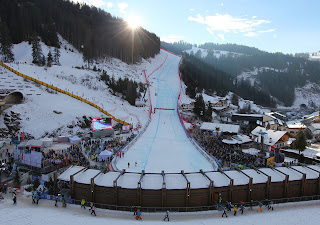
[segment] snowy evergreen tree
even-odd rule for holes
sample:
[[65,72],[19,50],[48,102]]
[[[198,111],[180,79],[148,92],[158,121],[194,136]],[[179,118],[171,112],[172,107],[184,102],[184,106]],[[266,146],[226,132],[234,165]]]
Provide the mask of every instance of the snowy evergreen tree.
[[50,67],[52,66],[53,58],[51,52],[51,50],[49,50],[47,57],[47,66]]
[[59,59],[61,55],[60,52],[59,48],[55,47],[54,52],[53,60],[56,65],[60,65]]
[[307,143],[305,135],[303,131],[299,131],[297,134],[296,139],[293,143],[293,147],[298,150],[299,150],[299,155],[306,149]]
[[9,34],[9,32],[7,26],[4,24],[3,23],[0,27],[0,55],[2,55],[2,60],[5,62],[9,62],[14,60],[14,55],[12,52],[12,40]]
[[45,63],[45,59],[43,63],[43,58],[44,58],[40,44],[40,42],[39,38],[35,36],[36,37],[33,37],[31,42],[32,46],[32,52],[33,60],[32,62],[38,65],[44,65]]

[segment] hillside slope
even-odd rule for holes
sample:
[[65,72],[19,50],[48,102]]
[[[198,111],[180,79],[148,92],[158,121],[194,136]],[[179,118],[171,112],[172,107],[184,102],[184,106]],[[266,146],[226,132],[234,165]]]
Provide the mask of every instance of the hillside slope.
[[[32,63],[32,51],[31,46],[27,42],[23,42],[14,46],[13,50],[15,57],[15,61],[7,65],[22,73],[80,96],[98,105],[116,117],[131,123],[136,127],[140,124],[143,126],[146,122],[148,117],[148,101],[145,107],[139,108],[132,106],[120,96],[116,96],[111,93],[109,87],[102,81],[100,81],[101,71],[103,70],[116,80],[126,77],[129,79],[144,83],[145,79],[142,71],[146,69],[149,74],[165,60],[166,55],[163,51],[155,57],[145,60],[143,59],[139,64],[129,65],[117,59],[110,57],[90,65],[90,69],[76,69],[86,66],[82,54],[60,37],[59,37],[62,47],[60,60],[61,66],[54,65],[51,67],[38,67]],[[1,67],[1,78],[5,81],[1,89],[20,90],[25,96],[25,102],[19,105],[15,105],[3,112],[10,115],[10,111],[20,114],[21,122],[21,130],[37,138],[52,133],[59,135],[74,135],[78,132],[85,132],[77,126],[74,127],[83,116],[90,117],[96,117],[103,116],[99,111],[92,107],[60,93],[50,95],[44,87],[36,87],[33,83],[24,81],[16,75]],[[41,42],[41,47],[44,55],[47,55],[50,47]],[[0,118],[0,128],[5,128],[4,119],[3,114]],[[59,114],[53,112],[53,111],[62,112]],[[95,66],[97,71],[92,70]],[[70,128],[66,128],[68,124]]]

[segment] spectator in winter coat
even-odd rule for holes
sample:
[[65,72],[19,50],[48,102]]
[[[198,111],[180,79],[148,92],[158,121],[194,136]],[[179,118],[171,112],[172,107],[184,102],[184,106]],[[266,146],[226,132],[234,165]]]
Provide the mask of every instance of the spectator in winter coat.
[[228,211],[231,211],[232,206],[231,202],[228,202]]
[[136,220],[140,219],[141,220],[142,220],[141,215],[141,213],[139,209],[138,208],[137,213]]
[[226,217],[228,217],[226,211],[226,207],[223,207],[223,212],[222,216],[223,218],[225,214]]
[[36,198],[34,192],[32,195],[32,203],[36,203],[35,198]]
[[273,201],[270,201],[269,205],[268,206],[268,210],[271,210],[269,209],[273,210]]
[[17,203],[17,199],[16,194],[14,194],[12,200],[13,198],[13,204],[16,204]]
[[233,210],[234,208],[234,216],[236,216],[237,212],[238,209],[236,205],[235,204]]
[[56,197],[55,200],[55,206],[58,207],[58,197]]
[[169,222],[169,209],[168,211],[167,209],[166,214],[163,220],[165,221],[167,218]]
[[91,210],[91,215],[94,214],[96,216],[95,210],[96,212],[96,208],[93,204],[93,206]]
[[81,208],[87,209],[85,207],[85,199],[82,199],[81,202]]
[[93,206],[93,202],[90,203],[90,207],[89,211],[91,211],[94,205]]
[[242,215],[244,211],[244,205],[242,203],[240,207],[241,213]]
[[262,212],[262,208],[263,204],[262,202],[259,202],[259,207],[257,211],[257,212],[260,211]]
[[36,204],[38,204],[40,197],[39,195],[36,195]]

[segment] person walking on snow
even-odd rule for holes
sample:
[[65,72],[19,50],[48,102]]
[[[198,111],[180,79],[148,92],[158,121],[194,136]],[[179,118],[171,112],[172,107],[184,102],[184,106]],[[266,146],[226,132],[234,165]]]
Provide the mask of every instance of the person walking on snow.
[[128,169],[130,167],[130,163],[128,161]]
[[222,216],[223,218],[225,214],[226,217],[228,217],[226,211],[226,207],[223,207],[223,212]]
[[231,202],[228,202],[228,211],[231,211],[232,206]]
[[58,197],[56,197],[55,200],[55,206],[58,207]]
[[263,206],[262,202],[259,202],[259,207],[257,211],[258,213],[258,211],[262,212],[262,206]]
[[220,194],[219,201],[219,207],[223,206],[222,205],[222,198],[220,193],[219,196]]
[[85,199],[82,199],[81,202],[81,208],[87,209],[85,207]]
[[96,212],[96,208],[93,204],[93,206],[91,210],[91,215],[94,214],[96,216],[95,210]]
[[32,197],[32,204],[36,203],[35,198],[35,194],[33,192]]
[[91,211],[93,207],[93,202],[90,203],[90,207],[89,211]]
[[165,221],[167,218],[169,222],[169,209],[168,211],[167,209],[166,214],[163,220]]
[[39,202],[40,196],[38,195],[36,195],[36,204],[40,203]]
[[241,204],[240,208],[241,212],[242,215],[244,211],[244,204]]
[[269,205],[268,206],[268,210],[271,210],[269,209],[273,210],[273,201],[270,201]]
[[137,213],[136,220],[140,219],[141,220],[142,220],[141,215],[141,213],[139,209],[138,208]]
[[12,199],[13,199],[13,204],[16,204],[17,202],[17,198],[15,192]]
[[238,209],[236,205],[235,204],[233,208],[234,210],[234,216],[236,216],[237,212]]

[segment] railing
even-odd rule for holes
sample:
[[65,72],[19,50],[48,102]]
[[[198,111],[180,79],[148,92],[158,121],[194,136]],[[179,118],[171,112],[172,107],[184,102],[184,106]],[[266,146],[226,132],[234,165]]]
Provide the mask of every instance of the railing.
[[[200,211],[219,210],[220,206],[216,204],[208,206],[183,207],[152,207],[130,206],[108,205],[109,204],[93,203],[98,208],[112,210],[125,211],[134,212],[138,207],[141,212],[162,212],[168,210],[172,212],[193,212]],[[275,204],[281,204],[293,202],[320,200],[320,195],[316,195],[312,196],[305,196],[289,198],[276,199],[260,200],[262,201],[243,202],[245,207],[252,207],[257,206],[261,202],[266,205],[272,201],[274,205]],[[77,200],[69,198],[65,198],[67,204],[71,204],[80,205],[82,200]],[[49,200],[55,200],[56,196],[41,193],[41,198]],[[89,207],[91,203],[86,201],[85,206]],[[57,201],[61,202],[63,197],[59,196]],[[232,204],[237,204],[239,205],[243,203],[237,202],[232,202]]]
[[74,94],[61,89],[54,86],[41,81],[29,76],[23,74],[19,72],[8,66],[2,62],[0,62],[0,65],[14,73],[19,76],[24,78],[35,82],[51,89],[59,92],[70,96],[94,107],[103,113],[114,118],[114,120],[122,124],[127,125],[133,125],[122,120],[116,118],[106,111],[99,106],[79,96],[75,95]]

